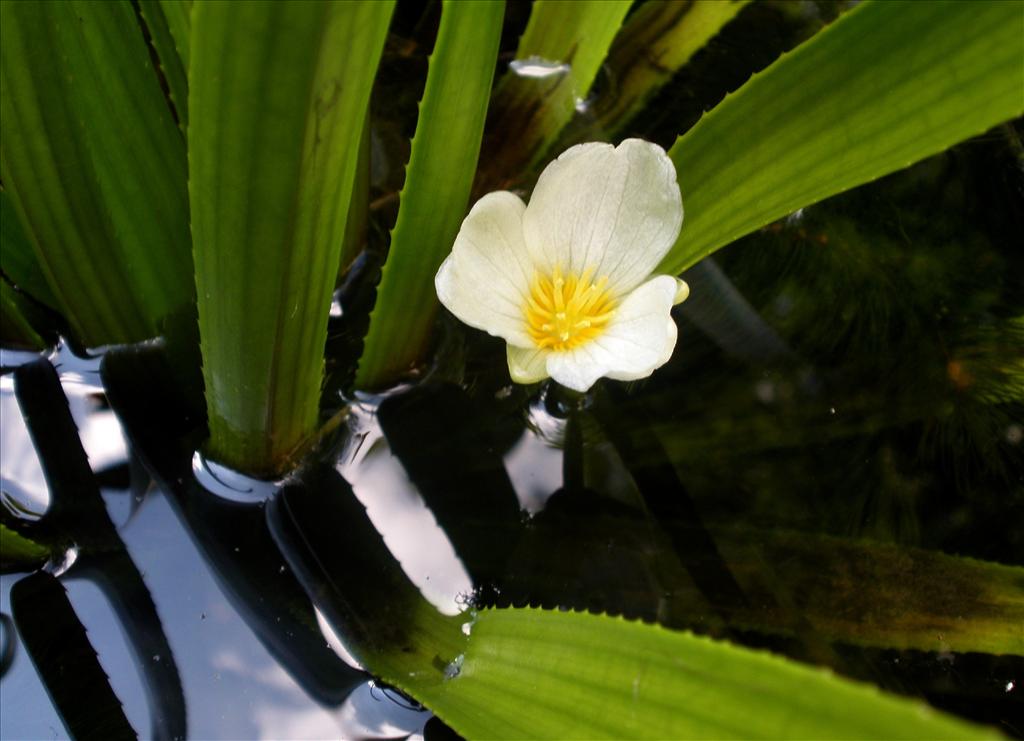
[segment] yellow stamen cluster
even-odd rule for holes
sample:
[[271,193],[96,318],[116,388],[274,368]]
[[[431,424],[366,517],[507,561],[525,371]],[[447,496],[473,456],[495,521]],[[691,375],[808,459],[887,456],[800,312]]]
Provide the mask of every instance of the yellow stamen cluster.
[[560,268],[556,267],[550,276],[538,274],[533,281],[524,309],[527,331],[538,348],[559,351],[570,350],[595,338],[604,331],[614,311],[616,300],[607,288],[608,279],[605,275],[595,282],[591,281],[593,270],[588,270],[579,276],[573,275],[563,276]]

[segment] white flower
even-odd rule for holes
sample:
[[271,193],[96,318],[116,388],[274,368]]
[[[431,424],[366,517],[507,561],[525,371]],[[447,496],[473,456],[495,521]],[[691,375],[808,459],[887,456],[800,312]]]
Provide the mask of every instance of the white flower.
[[463,322],[506,340],[510,375],[515,382],[530,383],[549,377],[572,390],[586,391],[602,376],[620,380],[643,379],[670,359],[678,333],[669,311],[689,293],[684,283],[671,276],[651,274],[674,243],[682,226],[683,210],[674,165],[660,146],[632,138],[616,147],[602,143],[584,143],[568,149],[542,172],[528,206],[516,195],[503,191],[489,193],[476,203],[463,222],[452,251],[435,276],[438,299]]

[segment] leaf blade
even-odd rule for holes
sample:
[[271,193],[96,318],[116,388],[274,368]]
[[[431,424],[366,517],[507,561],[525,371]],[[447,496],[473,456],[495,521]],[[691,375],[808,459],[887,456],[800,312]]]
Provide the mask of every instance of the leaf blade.
[[438,304],[432,278],[451,248],[465,212],[476,168],[504,13],[504,2],[445,3],[426,86],[389,255],[385,264],[356,381],[357,388],[379,387],[393,379],[419,358],[429,338]]
[[175,15],[175,22],[180,24],[183,16],[187,18],[188,9],[183,6],[181,2],[170,3],[165,0],[140,0],[139,11],[145,21],[165,79],[168,86],[170,101],[174,108],[183,135],[187,128],[188,117],[187,106],[188,90],[187,73],[187,56],[183,56],[171,25],[171,15]]
[[750,80],[677,140],[670,152],[679,174],[687,216],[680,238],[660,266],[663,272],[677,273],[735,239],[797,209],[901,168],[1024,112],[1024,72],[1018,60],[1024,55],[1024,36],[1019,34],[1024,8],[1017,3],[986,2],[902,3],[866,2]]
[[2,4],[3,145],[0,149],[0,174],[56,298],[76,333],[88,346],[145,339],[158,333],[161,320],[192,299],[184,141],[176,129],[149,58],[134,12],[128,3],[24,3]]
[[[513,608],[484,610],[476,617],[458,677],[412,692],[458,732],[471,737],[506,738],[848,738],[977,738],[985,735],[981,729],[863,685],[760,652],[686,633],[668,631],[658,626],[592,614]],[[528,697],[530,713],[521,712]]]
[[496,188],[521,171],[537,165],[575,114],[577,102],[587,96],[615,36],[633,0],[538,0],[533,5],[527,27],[519,41],[515,60],[535,68],[527,73],[511,69],[503,75],[494,92],[483,149],[487,156],[477,184],[477,192],[483,193]]
[[211,431],[210,453],[229,465],[257,474],[275,474],[312,433],[317,421],[330,298],[339,261],[362,124],[393,3],[232,3],[198,3],[192,14],[189,144],[194,247],[203,367]]
[[715,0],[695,0],[689,3],[682,3],[657,0],[643,3],[628,19],[614,39],[605,62],[616,85],[615,94],[599,95],[592,108],[593,122],[590,126],[611,136],[620,130],[646,105],[658,90],[748,4],[750,0],[734,0],[730,2]]

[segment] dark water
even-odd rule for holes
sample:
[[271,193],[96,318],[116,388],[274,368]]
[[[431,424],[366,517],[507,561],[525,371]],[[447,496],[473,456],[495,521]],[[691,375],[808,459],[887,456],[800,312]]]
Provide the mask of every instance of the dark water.
[[[876,183],[803,210],[725,249],[687,274],[692,297],[675,312],[681,335],[673,360],[644,383],[602,383],[583,400],[552,387],[512,387],[500,343],[442,319],[442,347],[425,381],[380,398],[352,398],[345,389],[370,287],[353,278],[340,296],[345,312],[332,321],[326,414],[349,402],[350,415],[315,464],[269,492],[240,493],[246,482],[215,483],[192,456],[203,435],[201,403],[156,346],[113,350],[100,365],[55,357],[60,383],[43,368],[19,371],[23,402],[19,410],[10,371],[1,377],[4,517],[67,555],[46,568],[59,579],[0,576],[0,614],[18,619],[19,635],[5,619],[2,640],[14,650],[0,681],[2,738],[54,738],[68,735],[55,706],[74,717],[93,711],[118,729],[118,714],[142,736],[207,738],[444,737],[446,730],[395,691],[374,684],[349,655],[389,649],[411,599],[426,600],[448,615],[471,606],[536,604],[625,614],[780,652],[1021,736],[1024,671],[1024,266],[1024,150],[1017,121]],[[669,144],[680,126],[829,19],[833,4],[764,4],[743,13],[625,133]],[[369,240],[378,249],[389,224],[388,196],[398,186],[407,136],[433,19],[404,10],[383,68],[376,110],[378,145]],[[79,635],[62,607],[61,585],[123,711],[94,683],[89,694],[75,683],[94,663],[87,651],[34,669],[24,636],[45,644]],[[97,486],[68,434],[60,388],[67,398]],[[306,569],[311,553],[337,577],[330,590]],[[33,429],[34,445],[20,419],[27,402]],[[52,635],[31,632],[61,614]],[[25,526],[26,508],[42,514],[41,522]],[[504,49],[515,45],[515,8]],[[5,367],[28,359],[4,354]]]

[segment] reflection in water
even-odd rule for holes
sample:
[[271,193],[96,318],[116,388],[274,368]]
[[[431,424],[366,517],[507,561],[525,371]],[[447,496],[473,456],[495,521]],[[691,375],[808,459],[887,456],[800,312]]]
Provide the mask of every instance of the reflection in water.
[[280,488],[280,482],[265,481],[247,476],[209,459],[198,450],[192,456],[192,472],[198,482],[211,494],[233,502],[244,504],[257,504],[266,500]]
[[337,464],[337,470],[351,484],[358,499],[366,508],[368,516],[407,576],[429,602],[445,615],[457,615],[464,607],[466,596],[473,592],[472,582],[450,541],[397,459],[393,457],[376,418],[375,406],[363,402],[354,405],[349,420],[349,438],[354,443]]
[[[127,462],[127,449],[120,423],[112,410],[106,408],[98,373],[99,358],[78,359],[63,343],[52,355],[73,418],[93,471],[97,472]],[[32,513],[41,514],[49,507],[50,497],[45,478],[14,393],[13,375],[9,374],[0,377],[0,480],[6,507],[17,511],[19,516]],[[6,351],[2,363],[9,368],[38,359],[39,355],[34,353],[11,353]]]
[[331,625],[320,609],[314,606],[315,614],[317,625],[324,637],[329,648],[342,660],[348,665],[355,669],[364,670],[364,668],[361,664],[355,657],[349,647],[346,646],[344,640],[338,634]]
[[530,405],[527,426],[519,439],[504,456],[504,464],[522,510],[532,515],[543,509],[549,497],[563,485],[563,456],[561,447],[564,443],[566,420],[550,414],[541,400]]
[[42,515],[49,506],[50,497],[44,475],[13,391],[12,376],[0,376],[0,484],[4,500],[3,505],[20,513],[33,514],[37,517]]
[[[391,695],[364,683],[345,703],[333,710],[314,701],[267,651],[226,600],[210,574],[205,563],[162,495],[148,498],[121,535],[150,588],[181,676],[188,710],[189,738],[317,739],[394,737],[408,734],[422,727],[426,714],[407,709]],[[74,580],[67,583],[71,600],[135,729],[149,728],[145,691],[138,679],[138,664],[128,649],[117,618],[102,592],[88,581]],[[2,681],[3,706],[19,711],[0,713],[0,738],[65,738],[64,730],[24,650],[20,650]],[[0,612],[10,614],[9,589],[20,576],[0,576]],[[108,501],[125,496],[119,492],[106,492]],[[152,655],[150,661],[161,662],[165,657]]]
[[[316,702],[269,652],[215,584],[207,564],[163,495],[149,497],[118,532],[156,607],[157,622],[145,628],[154,639],[154,628],[164,643],[131,634],[141,627],[131,621],[145,619],[125,588],[123,568],[115,552],[110,559],[90,541],[88,554],[73,545],[49,570],[65,584],[71,604],[133,728],[161,727],[149,717],[155,708],[147,698],[150,668],[172,666],[184,689],[189,738],[275,738],[376,737],[378,730],[390,735],[405,735],[423,727],[424,715],[377,691],[368,702],[357,698],[336,708]],[[18,649],[1,682],[5,707],[18,707],[19,713],[0,713],[0,738],[62,737],[64,728],[25,650]],[[124,461],[124,444],[119,425],[111,426],[112,413],[102,405],[92,389],[61,378],[72,409],[76,409],[82,438],[106,466]],[[13,405],[3,414],[5,491],[14,462],[33,461],[38,482],[44,477],[12,389],[11,377],[4,377],[3,403]],[[21,579],[17,574],[0,576],[0,613],[11,613],[10,588]],[[106,508],[118,509],[129,494],[127,490],[104,490]],[[164,646],[150,651],[138,651],[143,645]],[[17,639],[5,629],[4,641]],[[46,620],[21,613],[21,619]]]

